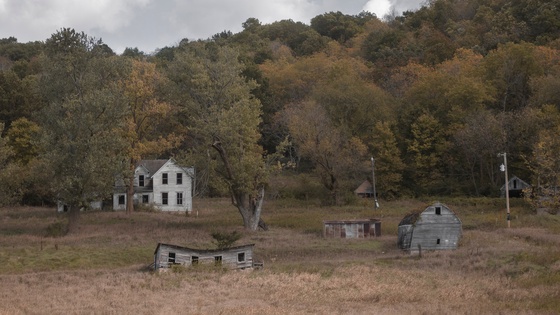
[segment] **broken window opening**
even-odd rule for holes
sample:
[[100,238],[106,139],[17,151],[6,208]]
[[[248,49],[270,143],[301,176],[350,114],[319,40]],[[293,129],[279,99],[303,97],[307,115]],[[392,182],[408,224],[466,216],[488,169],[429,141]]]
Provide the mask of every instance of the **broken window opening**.
[[176,260],[176,254],[173,252],[169,252],[168,257],[168,263],[173,264],[175,264]]
[[435,214],[437,215],[441,215],[441,207],[435,207]]
[[222,265],[222,256],[216,256],[214,257],[215,259],[215,265]]
[[244,262],[245,260],[245,254],[243,251],[242,253],[238,253],[238,262]]

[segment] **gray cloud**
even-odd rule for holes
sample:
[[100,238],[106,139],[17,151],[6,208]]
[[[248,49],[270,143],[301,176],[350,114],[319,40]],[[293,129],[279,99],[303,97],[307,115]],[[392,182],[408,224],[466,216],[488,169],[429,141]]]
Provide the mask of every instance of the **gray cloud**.
[[[205,39],[224,30],[238,32],[242,30],[241,24],[249,18],[258,18],[263,24],[286,19],[290,19],[308,24],[313,17],[331,11],[340,11],[346,14],[359,14],[369,0],[189,0],[8,0],[0,0],[0,38],[15,36],[19,42],[44,41],[62,27],[70,27],[101,39],[119,54],[127,47],[136,47],[148,53],[160,48],[177,44],[183,37],[193,40],[201,38]],[[391,0],[398,11],[419,8],[421,0]]]

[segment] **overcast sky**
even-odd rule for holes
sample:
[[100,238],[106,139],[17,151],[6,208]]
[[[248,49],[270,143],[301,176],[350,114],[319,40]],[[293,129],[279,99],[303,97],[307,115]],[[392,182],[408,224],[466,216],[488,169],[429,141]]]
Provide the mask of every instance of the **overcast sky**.
[[345,14],[355,15],[365,10],[374,13],[381,18],[393,8],[397,14],[407,10],[417,10],[426,0],[0,0],[0,38],[15,37],[19,42],[44,41],[61,28],[68,27],[84,32],[88,35],[102,40],[117,53],[122,53],[125,47],[137,48],[149,54],[159,48],[176,45],[183,37],[190,40],[205,39],[224,30],[236,33],[242,30],[242,23],[249,18],[257,18],[264,24],[287,19],[302,22],[309,25],[312,18],[323,13],[334,11],[340,11]]

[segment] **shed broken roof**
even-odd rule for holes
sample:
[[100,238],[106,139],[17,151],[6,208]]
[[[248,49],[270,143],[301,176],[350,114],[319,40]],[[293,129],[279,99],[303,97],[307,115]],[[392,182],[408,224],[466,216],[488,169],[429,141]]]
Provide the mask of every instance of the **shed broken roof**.
[[227,251],[232,250],[242,249],[252,247],[256,244],[249,244],[231,247],[226,248],[222,249],[198,249],[181,246],[177,245],[161,243],[158,243],[158,244],[155,250],[154,254],[158,252],[159,247],[164,246],[170,247],[175,249],[182,250],[192,251],[200,253],[211,253]]
[[406,225],[411,225],[415,224],[418,219],[419,218],[422,211],[418,211],[407,214],[404,218],[403,218],[399,224],[399,226]]

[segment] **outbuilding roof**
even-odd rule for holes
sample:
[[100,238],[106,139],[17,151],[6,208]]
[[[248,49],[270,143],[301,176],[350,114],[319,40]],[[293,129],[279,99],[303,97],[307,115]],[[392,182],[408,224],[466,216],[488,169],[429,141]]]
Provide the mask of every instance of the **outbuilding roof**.
[[399,224],[399,226],[406,225],[411,225],[415,224],[418,219],[419,218],[422,211],[416,211],[406,215],[401,221]]
[[196,249],[177,245],[162,243],[158,243],[158,244],[155,250],[154,254],[156,254],[161,246],[165,246],[180,250],[194,251],[200,253],[214,253],[218,252],[229,251],[254,247],[255,244],[249,244],[231,247],[226,248],[222,249]]

